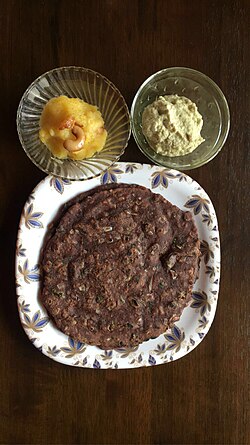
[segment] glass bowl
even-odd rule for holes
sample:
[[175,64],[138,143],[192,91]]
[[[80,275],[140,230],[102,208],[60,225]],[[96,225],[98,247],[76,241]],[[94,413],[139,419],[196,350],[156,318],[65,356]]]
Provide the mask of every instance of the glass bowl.
[[[230,117],[228,105],[225,96],[217,85],[207,76],[193,69],[178,67],[174,67],[161,70],[151,76],[141,85],[134,98],[131,109],[132,131],[136,142],[141,151],[152,161],[159,165],[180,170],[187,170],[199,167],[213,159],[223,147],[228,135],[230,124]],[[186,155],[173,157],[165,156],[156,153],[149,145],[142,132],[142,115],[144,108],[155,100],[159,95],[170,95],[175,94],[181,96],[185,96],[196,104],[200,113],[203,118],[203,126],[201,134],[205,141],[192,152]]]
[[[69,66],[54,69],[38,77],[26,90],[20,102],[17,113],[17,128],[20,141],[24,150],[35,165],[45,172],[53,175],[72,180],[80,180],[89,179],[100,174],[117,161],[124,152],[131,133],[129,112],[124,98],[118,90],[107,78],[92,70],[80,67]],[[45,104],[52,98],[61,95],[80,98],[89,103],[97,106],[102,114],[108,134],[107,140],[103,150],[88,159],[77,161],[56,158],[44,144],[39,140],[40,117]]]

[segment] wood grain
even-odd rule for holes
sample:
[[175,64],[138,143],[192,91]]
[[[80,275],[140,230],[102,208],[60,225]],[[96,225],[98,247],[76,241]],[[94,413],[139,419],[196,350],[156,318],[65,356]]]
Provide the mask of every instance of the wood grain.
[[[0,355],[0,444],[250,444],[248,411],[249,407],[247,331],[249,304],[249,144],[249,1],[181,0],[102,0],[98,1],[14,0],[0,0],[0,7],[0,86],[1,157],[0,180],[1,266]],[[222,251],[222,273],[220,297],[215,321],[205,340],[189,355],[174,363],[145,369],[111,371],[103,371],[76,369],[61,365],[48,359],[32,346],[23,332],[18,318],[14,281],[15,241],[20,213],[27,196],[44,174],[35,167],[24,154],[17,137],[15,121],[17,107],[23,91],[38,75],[54,67],[72,64],[88,67],[98,71],[110,78],[123,93],[129,105],[140,84],[151,74],[166,66],[187,66],[204,72],[218,83],[228,99],[231,113],[231,128],[228,140],[222,151],[210,164],[189,173],[206,189],[216,208],[221,233]],[[147,162],[132,138],[122,160]]]

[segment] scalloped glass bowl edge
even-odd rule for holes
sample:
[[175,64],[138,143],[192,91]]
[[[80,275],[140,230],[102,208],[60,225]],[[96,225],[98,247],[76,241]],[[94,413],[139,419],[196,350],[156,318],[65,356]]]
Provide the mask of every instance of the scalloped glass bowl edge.
[[[214,81],[204,74],[198,71],[189,68],[181,67],[172,67],[158,71],[146,79],[141,85],[135,95],[133,101],[131,108],[131,119],[132,133],[139,148],[151,161],[158,165],[183,171],[193,169],[201,166],[212,160],[220,151],[225,143],[229,132],[230,124],[230,114],[227,101],[222,91]],[[175,94],[182,95],[187,97],[197,104],[199,111],[203,117],[203,128],[201,133],[205,140],[201,145],[191,153],[184,156],[174,157],[163,156],[156,153],[149,145],[142,132],[141,119],[144,108],[155,100],[159,95]]]
[[[24,93],[20,101],[17,112],[17,129],[20,142],[26,154],[37,167],[49,174],[71,180],[81,180],[90,179],[101,174],[119,160],[124,152],[129,140],[131,132],[131,125],[129,111],[125,100],[115,85],[104,76],[88,68],[69,66],[53,69],[43,74],[33,81]],[[44,144],[39,140],[40,117],[43,107],[50,98],[61,95],[65,95],[82,99],[91,104],[97,105],[103,116],[108,135],[104,149],[91,158],[80,161],[62,160],[54,157]]]

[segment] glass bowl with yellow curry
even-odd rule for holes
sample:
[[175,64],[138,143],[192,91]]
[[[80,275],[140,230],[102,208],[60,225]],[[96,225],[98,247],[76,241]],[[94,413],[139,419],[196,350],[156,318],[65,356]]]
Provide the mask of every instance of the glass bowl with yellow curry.
[[36,166],[47,173],[67,179],[74,180],[90,179],[102,173],[118,160],[126,148],[130,134],[130,123],[129,112],[124,98],[115,86],[104,76],[89,69],[78,67],[63,67],[55,69],[44,74],[34,81],[25,92],[20,102],[17,113],[17,128],[20,141],[26,153]]

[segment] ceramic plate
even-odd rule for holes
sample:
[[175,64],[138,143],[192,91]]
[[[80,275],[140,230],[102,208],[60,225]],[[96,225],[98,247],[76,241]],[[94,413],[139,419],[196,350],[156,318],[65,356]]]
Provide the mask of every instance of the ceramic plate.
[[[210,199],[200,185],[188,176],[175,170],[169,170],[154,166],[131,163],[118,163],[100,176],[83,182],[77,181],[73,182],[55,177],[49,176],[39,183],[27,200],[21,218],[17,241],[16,266],[16,273],[18,304],[20,318],[23,327],[30,340],[39,350],[52,359],[67,365],[92,368],[131,368],[157,365],[179,359],[191,351],[202,341],[209,330],[215,314],[219,290],[220,268],[220,250],[218,226],[214,209]],[[123,348],[105,351],[93,346],[78,342],[68,337],[57,329],[39,300],[40,273],[39,266],[39,255],[48,226],[52,221],[61,205],[79,193],[89,190],[101,184],[113,183],[111,182],[139,184],[151,189],[153,193],[158,193],[183,210],[191,211],[197,225],[200,239],[202,256],[200,266],[199,277],[194,286],[191,303],[184,311],[179,321],[169,330],[157,338],[145,342],[134,348]]]

